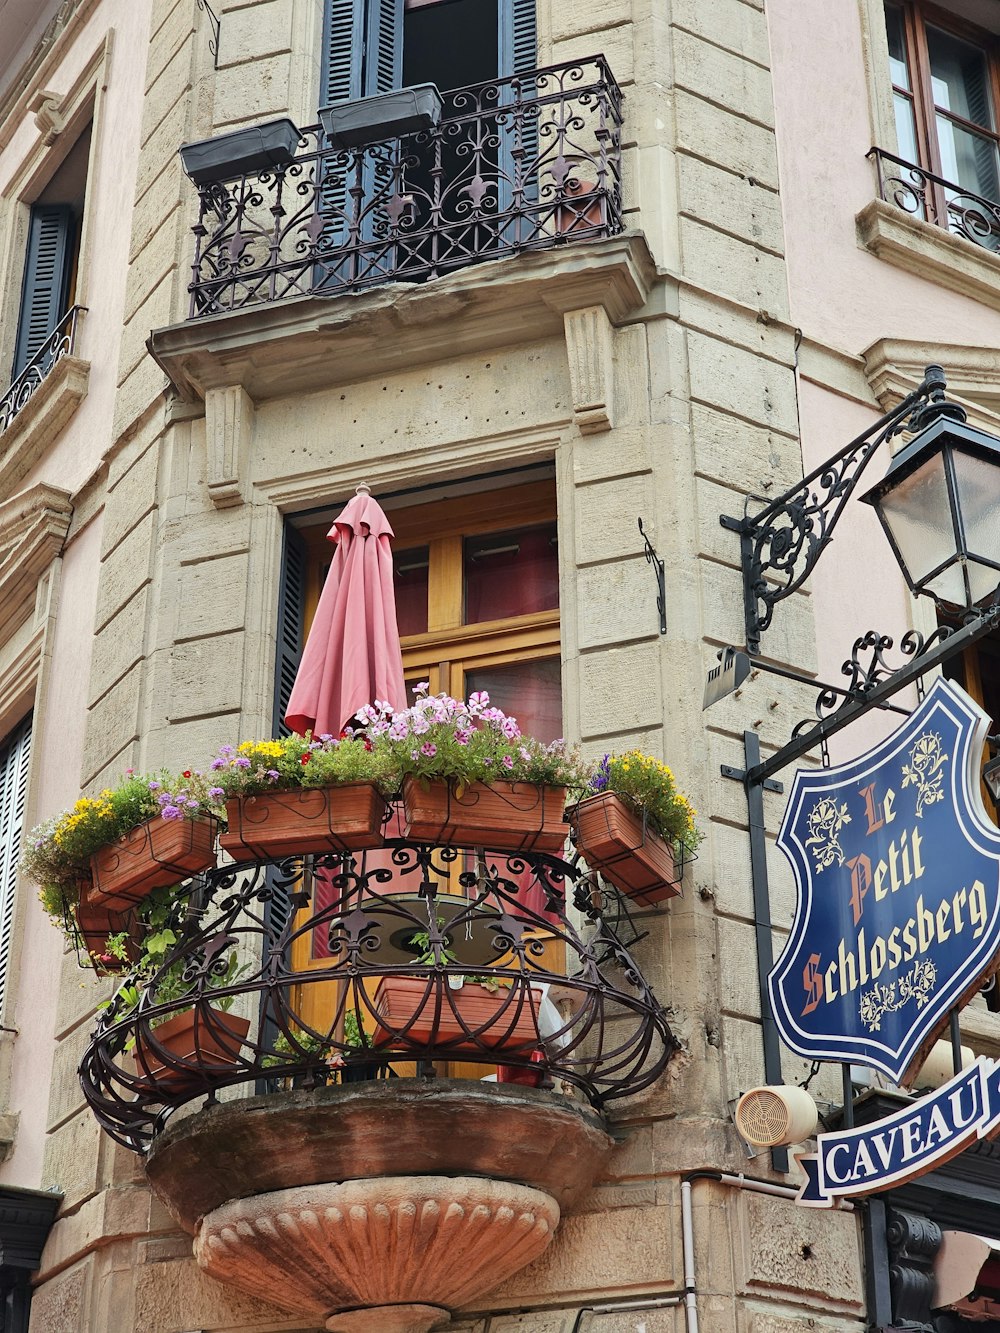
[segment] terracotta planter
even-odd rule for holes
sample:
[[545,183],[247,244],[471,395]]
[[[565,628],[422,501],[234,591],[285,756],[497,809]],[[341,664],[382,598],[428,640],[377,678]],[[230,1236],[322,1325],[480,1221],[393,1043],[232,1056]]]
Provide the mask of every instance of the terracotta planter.
[[[249,1028],[249,1020],[215,1008],[195,1007],[178,1014],[152,1029],[152,1041],[148,1042],[140,1036],[137,1042],[135,1059],[141,1090],[168,1097],[178,1094],[189,1094],[204,1085],[205,1080],[227,1074],[235,1067]],[[189,1064],[191,1069],[177,1068],[162,1061],[152,1042],[174,1059]]]
[[91,856],[92,883],[85,894],[91,906],[124,910],[142,901],[153,889],[171,886],[215,865],[216,821],[204,815],[191,819],[165,820],[157,816]]
[[[142,929],[132,912],[116,912],[104,907],[92,905],[88,900],[89,880],[86,886],[81,886],[81,897],[74,909],[77,931],[91,965],[101,974],[115,974],[125,970],[139,958]],[[128,936],[126,942],[127,962],[106,955],[106,942],[109,936],[124,933]]]
[[627,896],[645,905],[652,905],[681,893],[680,878],[671,847],[647,825],[615,794],[604,792],[585,799],[569,812],[578,848],[587,863]]
[[380,847],[383,842],[382,828],[387,812],[387,803],[372,783],[359,782],[319,788],[298,788],[230,799],[227,803],[228,830],[220,838],[221,847],[237,860],[266,859],[313,853],[354,851]]
[[444,979],[429,972],[429,977],[383,976],[373,1001],[379,1022],[373,1037],[373,1047],[410,1051],[414,1048],[445,1048],[440,1055],[483,1055],[483,1049],[528,1052],[538,1047],[537,1010],[541,993],[533,986],[526,995],[522,988],[500,987],[496,992],[476,983],[466,982],[461,988],[451,989]]
[[454,784],[441,780],[432,780],[426,785],[419,779],[409,777],[404,780],[403,793],[405,835],[417,842],[479,847],[500,851],[526,851],[561,852],[569,830],[564,818],[565,789],[525,783],[471,783],[457,796]]
[[575,189],[571,189],[568,182],[564,194],[568,202],[558,204],[555,211],[555,226],[557,233],[564,235],[603,227],[605,222],[605,197],[603,193],[592,199],[586,198],[597,191],[597,185],[591,182],[578,180]]

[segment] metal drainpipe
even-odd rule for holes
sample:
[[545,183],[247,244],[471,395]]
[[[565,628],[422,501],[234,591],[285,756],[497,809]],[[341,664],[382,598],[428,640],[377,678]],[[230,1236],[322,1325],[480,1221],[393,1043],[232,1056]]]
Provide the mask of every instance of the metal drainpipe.
[[[692,1186],[695,1181],[702,1179],[724,1184],[730,1187],[780,1198],[793,1199],[798,1195],[798,1188],[774,1183],[739,1174],[733,1174],[720,1171],[704,1170],[690,1173],[683,1177],[681,1183],[682,1229],[682,1249],[685,1291],[684,1296],[686,1327],[687,1333],[699,1333],[696,1284],[695,1280],[692,1193]],[[844,1200],[839,1207],[845,1211],[853,1211],[853,1204]]]

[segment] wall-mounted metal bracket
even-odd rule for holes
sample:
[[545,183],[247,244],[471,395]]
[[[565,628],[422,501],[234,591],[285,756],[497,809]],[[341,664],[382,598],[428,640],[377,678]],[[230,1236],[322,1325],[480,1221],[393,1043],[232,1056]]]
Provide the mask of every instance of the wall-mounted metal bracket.
[[198,8],[207,14],[212,29],[213,35],[209,42],[209,48],[213,56],[214,68],[218,70],[219,52],[219,42],[221,26],[220,20],[216,15],[206,0],[197,0]]
[[645,544],[644,554],[646,559],[653,567],[658,589],[657,602],[657,608],[659,615],[659,630],[661,635],[666,635],[667,627],[665,611],[665,563],[658,555],[643,528],[643,522],[640,516],[637,521],[639,530]]
[[[745,784],[747,775],[746,770],[729,765],[722,764],[720,770],[723,777]],[[778,794],[783,794],[784,788],[782,783],[773,779],[765,779],[762,785],[765,790]]]

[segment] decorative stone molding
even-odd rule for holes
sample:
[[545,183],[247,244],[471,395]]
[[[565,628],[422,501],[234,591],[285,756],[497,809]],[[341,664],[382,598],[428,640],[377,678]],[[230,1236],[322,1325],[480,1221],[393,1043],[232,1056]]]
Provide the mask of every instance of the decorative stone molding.
[[197,1264],[212,1277],[307,1316],[324,1318],[331,1333],[352,1333],[365,1327],[385,1333],[423,1333],[448,1321],[448,1313],[494,1288],[536,1258],[548,1245],[559,1222],[560,1208],[550,1195],[522,1185],[476,1177],[385,1177],[287,1189],[227,1203],[203,1218],[193,1243]]
[[428,284],[389,283],[355,295],[297,297],[192,320],[153,331],[146,346],[184,401],[202,400],[211,389],[241,384],[254,402],[321,389],[406,368],[523,342],[528,329],[536,339],[564,333],[564,314],[600,306],[612,325],[623,323],[645,303],[656,277],[652,256],[641,232],[628,232],[612,237],[470,266]]
[[74,512],[69,493],[45,484],[39,484],[0,505],[0,624],[5,638],[34,612],[38,586],[51,562],[60,554]]
[[993,348],[885,338],[874,343],[862,353],[867,382],[883,410],[888,410],[920,384],[927,364],[941,364],[945,369],[948,381],[948,395],[961,401],[984,428],[995,432],[1000,424],[1000,352]]
[[224,388],[209,389],[205,395],[205,411],[207,454],[207,481],[209,493],[216,507],[223,508],[242,503],[242,479],[246,477],[254,419],[254,402],[240,385],[231,385]]
[[0,436],[0,496],[9,495],[40,459],[67,424],[88,392],[90,364],[73,355],[67,355],[60,358],[9,426]]
[[41,135],[43,144],[47,147],[53,144],[65,127],[65,119],[62,113],[62,99],[60,95],[47,90],[40,90],[30,99],[28,109],[34,116],[35,124]]
[[887,262],[996,309],[1000,309],[1000,259],[989,251],[932,223],[916,217],[882,200],[875,199],[863,208],[856,218],[859,241],[869,251]]
[[565,313],[564,323],[575,420],[582,434],[594,434],[610,429],[613,424],[613,339],[611,323],[603,306],[597,306]]

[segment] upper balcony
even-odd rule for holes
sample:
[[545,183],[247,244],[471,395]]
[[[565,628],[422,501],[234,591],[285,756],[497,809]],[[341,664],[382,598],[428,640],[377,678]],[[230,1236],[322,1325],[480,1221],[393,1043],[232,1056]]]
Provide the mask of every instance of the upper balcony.
[[391,281],[422,282],[485,260],[617,233],[622,229],[621,158],[622,96],[603,55],[443,93],[441,121],[418,132],[346,149],[331,147],[321,125],[303,131],[295,158],[287,165],[199,186],[200,208],[190,290],[192,319],[301,295],[336,295]]

